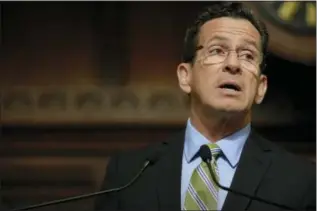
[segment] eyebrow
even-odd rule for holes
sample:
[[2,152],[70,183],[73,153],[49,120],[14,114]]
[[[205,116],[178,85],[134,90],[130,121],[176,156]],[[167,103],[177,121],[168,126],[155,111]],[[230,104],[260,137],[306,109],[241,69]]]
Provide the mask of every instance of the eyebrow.
[[217,40],[216,41],[218,40],[223,41],[228,41],[229,39],[225,37],[217,35],[213,35],[215,36],[211,36],[213,37],[209,39],[207,43]]
[[260,50],[257,45],[257,44],[254,40],[244,39],[243,41],[250,45],[255,47],[256,49],[260,51]]
[[[216,40],[217,42],[217,40],[222,41],[228,41],[229,39],[225,37],[219,35],[215,35],[206,43],[209,43]],[[259,47],[258,47],[256,42],[253,40],[247,39],[243,39],[243,41],[249,45],[253,46],[254,47],[259,51],[260,51]]]

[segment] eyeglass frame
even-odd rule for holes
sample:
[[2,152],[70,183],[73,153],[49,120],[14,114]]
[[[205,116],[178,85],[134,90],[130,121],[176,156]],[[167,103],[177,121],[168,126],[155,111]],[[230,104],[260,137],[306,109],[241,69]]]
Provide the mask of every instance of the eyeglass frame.
[[[257,70],[258,68],[261,69],[261,67],[260,67],[263,61],[263,57],[262,53],[259,53],[260,57],[259,61],[255,63],[258,63],[254,65],[252,64]],[[207,49],[205,48],[209,46],[200,45],[195,48],[195,52],[199,51],[203,49]],[[208,56],[207,54],[205,57],[200,59],[196,60],[197,61],[205,60]],[[227,59],[230,54],[228,54],[224,60],[224,61],[220,62],[219,63],[222,63]],[[235,51],[237,50],[230,49],[232,50],[228,50],[228,52]],[[212,64],[208,64],[208,66],[210,65],[214,65]],[[215,64],[219,64],[217,63],[215,63]],[[247,67],[246,69],[248,69]]]

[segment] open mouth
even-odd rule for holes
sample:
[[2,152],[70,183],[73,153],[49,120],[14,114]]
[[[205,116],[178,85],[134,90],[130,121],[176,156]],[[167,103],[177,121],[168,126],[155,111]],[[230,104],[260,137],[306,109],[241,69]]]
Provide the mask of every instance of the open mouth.
[[233,83],[224,83],[220,85],[219,88],[224,89],[226,89],[236,91],[241,91],[241,87],[237,84]]

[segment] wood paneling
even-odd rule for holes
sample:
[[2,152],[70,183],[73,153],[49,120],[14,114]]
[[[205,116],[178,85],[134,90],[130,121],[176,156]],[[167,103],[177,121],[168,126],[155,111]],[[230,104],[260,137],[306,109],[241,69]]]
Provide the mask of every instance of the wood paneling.
[[158,84],[162,85],[169,84],[176,87],[176,67],[180,61],[184,32],[189,21],[204,3],[158,2],[80,2],[75,3],[69,2],[7,2],[3,4],[3,38],[1,67],[0,72],[2,76],[0,80],[1,86],[58,85],[117,84]]
[[[0,152],[0,166],[2,181],[2,193],[6,204],[12,207],[18,205],[27,204],[71,196],[98,190],[100,186],[105,173],[108,157],[116,152],[140,148],[153,143],[157,143],[167,139],[171,135],[183,129],[182,126],[140,126],[83,126],[78,125],[76,126],[6,126],[2,128],[2,132]],[[258,128],[258,131],[277,143],[298,154],[314,160],[315,158],[315,143],[309,138],[310,130],[298,127],[293,128],[287,127],[282,128]],[[69,204],[61,205],[59,209],[65,209],[70,206],[74,208],[80,206],[81,202]],[[306,134],[298,141],[299,133]],[[88,207],[79,207],[79,209],[84,211]],[[286,134],[285,131],[291,131]]]
[[94,4],[95,9],[93,22],[94,26],[96,49],[95,54],[96,60],[95,60],[97,67],[100,72],[100,82],[104,84],[119,85],[124,85],[128,83],[130,74],[129,70],[130,52],[129,46],[130,42],[130,34],[128,30],[129,10],[127,3],[121,2],[100,2]]
[[75,8],[73,3],[49,2],[8,2],[2,4],[3,30],[3,42],[2,47],[3,56],[1,62],[1,86],[30,85],[45,85],[82,84],[93,84],[97,82],[98,70],[95,63],[94,53],[95,49],[98,44],[94,43],[94,34],[92,22],[93,5],[85,3],[78,3]]

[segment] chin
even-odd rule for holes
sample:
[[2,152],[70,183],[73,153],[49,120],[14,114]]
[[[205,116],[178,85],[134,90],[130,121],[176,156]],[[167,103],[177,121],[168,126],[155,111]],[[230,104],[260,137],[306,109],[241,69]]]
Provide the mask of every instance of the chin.
[[226,113],[241,113],[245,111],[246,110],[246,106],[239,104],[231,104],[225,103],[223,104],[218,104],[210,107],[214,108],[213,109],[213,110]]
[[236,108],[227,108],[229,107],[221,108],[222,107],[214,109],[220,112],[229,113],[240,113],[245,111],[244,109]]

